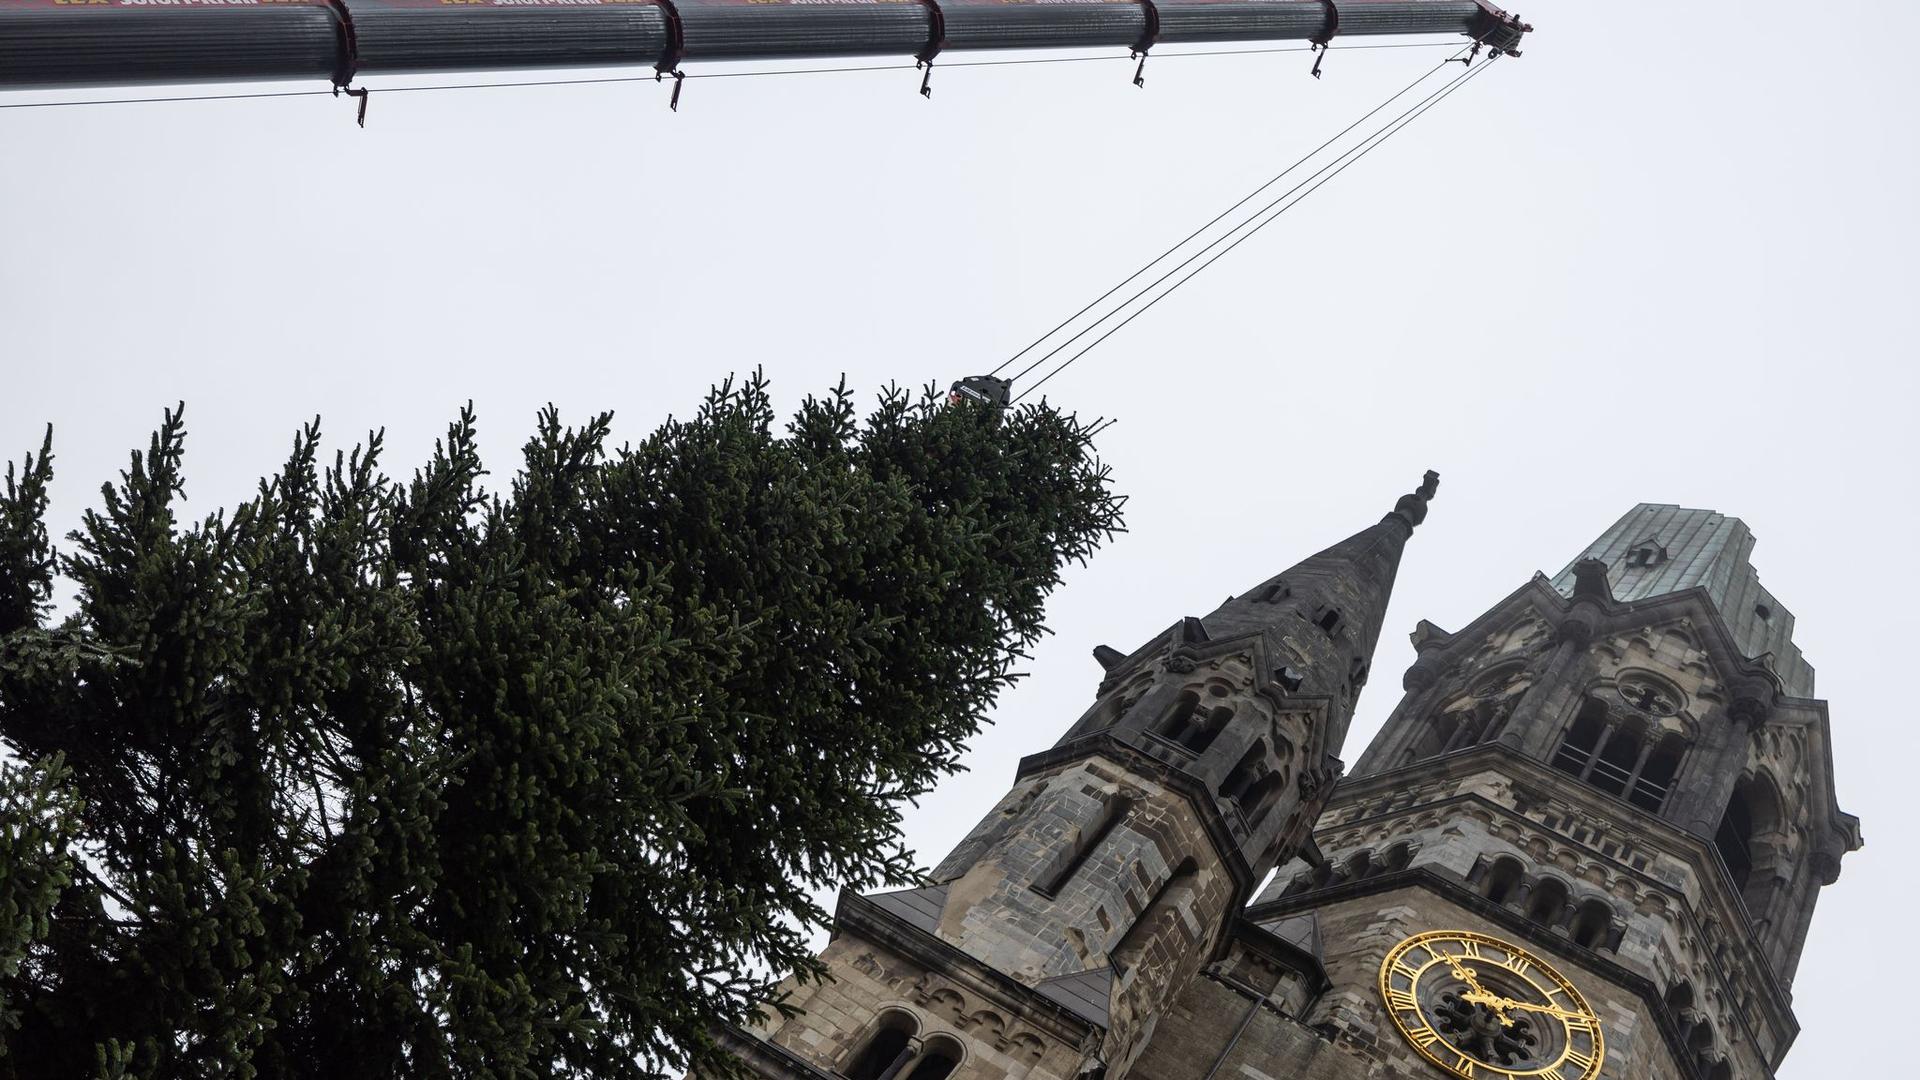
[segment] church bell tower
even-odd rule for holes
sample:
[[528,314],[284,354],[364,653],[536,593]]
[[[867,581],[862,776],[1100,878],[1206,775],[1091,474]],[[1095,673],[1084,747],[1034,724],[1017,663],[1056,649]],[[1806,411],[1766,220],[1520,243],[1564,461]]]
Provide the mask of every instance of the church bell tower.
[[798,1014],[720,1036],[757,1076],[856,1080],[1748,1080],[1772,1076],[1798,1032],[1788,995],[1817,896],[1860,840],[1858,821],[1835,803],[1826,712],[1783,605],[1760,586],[1745,525],[1713,512],[1643,504],[1627,514],[1556,577],[1537,576],[1457,633],[1420,622],[1402,700],[1347,778],[1338,757],[1368,669],[1404,543],[1425,516],[1435,475],[1381,520],[1199,618],[1186,617],[1135,650],[1095,649],[1103,674],[1092,705],[1052,748],[1022,760],[1012,788],[919,889],[842,898],[825,955],[833,980],[794,988]]
[[[1308,1019],[1336,1051],[1425,1064],[1407,1076],[1671,1077],[1686,1080],[1770,1078],[1798,1032],[1788,996],[1819,890],[1837,879],[1842,856],[1861,845],[1858,821],[1835,803],[1826,703],[1814,697],[1814,671],[1792,641],[1793,615],[1762,586],[1749,559],[1755,540],[1742,522],[1710,511],[1642,504],[1623,517],[1555,578],[1537,577],[1456,633],[1421,622],[1402,700],[1317,824],[1318,864],[1289,866],[1246,914],[1254,923],[1308,933],[1321,943],[1331,987]],[[1550,968],[1573,992],[1532,975]]]
[[1305,844],[1341,766],[1337,757],[1368,669],[1404,544],[1425,517],[1439,477],[1431,474],[1379,521],[1201,617],[1186,617],[1129,653],[1102,646],[1093,652],[1104,671],[1092,705],[1050,749],[1023,759],[1011,790],[934,870],[928,887],[866,896],[843,895],[825,959],[834,979],[794,989],[799,1016],[724,1035],[730,1047],[761,1075],[869,1080],[1028,1077],[1038,1080],[1120,1080],[1152,1041],[1182,989],[1228,949],[1242,910],[1260,881]]

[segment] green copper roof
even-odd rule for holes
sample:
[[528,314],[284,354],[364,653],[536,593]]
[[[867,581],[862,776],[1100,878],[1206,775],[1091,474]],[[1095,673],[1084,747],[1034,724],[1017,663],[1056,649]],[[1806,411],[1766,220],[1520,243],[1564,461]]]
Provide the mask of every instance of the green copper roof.
[[1742,521],[1709,510],[1689,509],[1667,504],[1640,504],[1621,518],[1553,579],[1554,587],[1570,596],[1573,588],[1573,563],[1588,557],[1607,562],[1609,582],[1615,597],[1629,602],[1702,586],[1748,657],[1772,654],[1773,666],[1790,695],[1812,697],[1815,673],[1792,641],[1793,615],[1761,585],[1750,558],[1756,540]]

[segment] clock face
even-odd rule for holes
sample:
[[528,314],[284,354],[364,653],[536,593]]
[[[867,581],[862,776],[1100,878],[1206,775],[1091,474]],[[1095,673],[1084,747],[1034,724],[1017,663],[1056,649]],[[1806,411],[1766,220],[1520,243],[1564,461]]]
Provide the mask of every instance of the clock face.
[[1390,950],[1380,969],[1380,992],[1395,1025],[1425,1058],[1455,1076],[1476,1080],[1504,1077],[1536,1077],[1545,1080],[1596,1080],[1605,1057],[1601,1022],[1573,984],[1544,961],[1520,947],[1486,935],[1462,931],[1435,931],[1409,937]]

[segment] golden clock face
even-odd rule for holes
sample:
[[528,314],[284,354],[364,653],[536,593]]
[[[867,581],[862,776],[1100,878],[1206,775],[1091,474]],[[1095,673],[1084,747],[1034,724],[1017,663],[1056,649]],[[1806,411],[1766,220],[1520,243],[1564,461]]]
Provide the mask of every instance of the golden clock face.
[[1604,1061],[1604,1043],[1600,1020],[1573,984],[1543,960],[1520,947],[1486,935],[1462,931],[1434,931],[1409,937],[1389,951],[1380,970],[1380,993],[1395,1024],[1423,1057],[1455,1076],[1476,1080],[1499,1077],[1524,1077],[1545,1080],[1596,1080]]

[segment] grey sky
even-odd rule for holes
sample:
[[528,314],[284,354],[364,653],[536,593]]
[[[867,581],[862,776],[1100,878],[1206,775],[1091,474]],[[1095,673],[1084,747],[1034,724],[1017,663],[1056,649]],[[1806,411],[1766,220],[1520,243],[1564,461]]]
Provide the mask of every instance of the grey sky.
[[[1131,530],[1057,595],[1050,638],[959,777],[907,818],[922,858],[935,860],[1003,790],[1018,757],[1050,743],[1091,699],[1096,642],[1127,648],[1381,515],[1432,466],[1445,477],[1431,517],[1411,545],[1348,761],[1388,713],[1417,618],[1456,629],[1536,571],[1554,571],[1638,500],[1711,507],[1749,522],[1764,583],[1790,607],[1832,713],[1841,805],[1861,816],[1868,843],[1823,898],[1794,995],[1805,1031],[1781,1076],[1801,1080],[1909,1062],[1904,943],[1920,840],[1907,779],[1917,747],[1905,688],[1915,591],[1905,566],[1915,530],[1915,113],[1920,5],[1856,4],[1817,38],[1794,34],[1804,3],[1634,4],[1533,0],[1522,11],[1538,28],[1526,57],[1497,68],[1047,386],[1055,402],[1122,420],[1102,441],[1129,503]],[[64,531],[176,398],[189,402],[191,506],[211,513],[280,461],[298,422],[319,412],[336,441],[385,425],[393,470],[410,470],[464,399],[476,400],[496,468],[509,472],[538,405],[553,400],[571,417],[610,407],[627,436],[691,407],[715,377],[763,363],[788,401],[846,375],[862,391],[983,371],[1435,61],[1426,49],[1335,54],[1316,83],[1303,54],[1153,61],[1142,92],[1124,62],[941,70],[926,102],[912,72],[690,81],[679,115],[654,84],[374,96],[366,131],[332,98],[0,111],[0,449],[16,459],[52,420],[59,457],[54,521]]]

